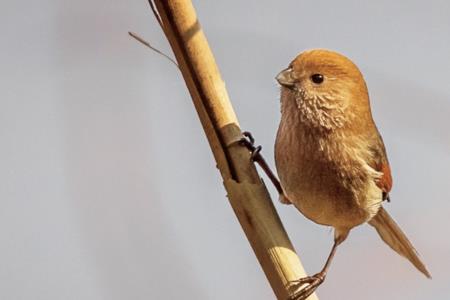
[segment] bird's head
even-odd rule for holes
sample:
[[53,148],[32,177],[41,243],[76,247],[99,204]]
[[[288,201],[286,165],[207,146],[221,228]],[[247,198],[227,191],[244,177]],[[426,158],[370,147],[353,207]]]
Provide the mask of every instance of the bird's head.
[[362,75],[357,66],[350,60],[341,54],[327,50],[317,49],[303,52],[292,61],[289,66],[277,75],[276,79],[281,86],[282,114],[288,110],[297,110],[301,122],[307,125],[324,129],[340,128],[351,121],[356,117],[365,117],[370,110],[366,85]]

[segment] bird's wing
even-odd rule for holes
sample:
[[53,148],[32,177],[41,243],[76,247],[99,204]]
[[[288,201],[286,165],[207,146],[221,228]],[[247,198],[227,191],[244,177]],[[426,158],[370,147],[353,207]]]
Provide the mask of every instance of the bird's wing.
[[391,191],[393,183],[391,172],[389,164],[386,153],[385,147],[381,136],[376,129],[376,133],[371,139],[371,150],[373,154],[373,160],[369,165],[383,175],[376,181],[377,186],[383,191],[383,200],[389,199],[388,193]]

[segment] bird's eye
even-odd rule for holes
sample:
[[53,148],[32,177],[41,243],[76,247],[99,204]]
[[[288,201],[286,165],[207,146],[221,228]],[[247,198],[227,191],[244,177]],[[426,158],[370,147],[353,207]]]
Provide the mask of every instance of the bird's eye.
[[324,76],[321,74],[314,74],[311,76],[311,80],[316,84],[321,84],[324,80]]

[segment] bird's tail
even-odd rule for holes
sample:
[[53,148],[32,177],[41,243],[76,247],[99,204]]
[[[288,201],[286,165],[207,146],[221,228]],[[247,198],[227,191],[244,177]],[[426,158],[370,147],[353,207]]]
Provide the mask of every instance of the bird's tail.
[[411,243],[403,232],[400,228],[383,207],[381,207],[376,215],[369,222],[377,231],[384,242],[389,245],[392,249],[402,256],[408,259],[419,271],[423,273],[426,277],[431,278],[431,276],[426,267],[419,257],[417,252]]

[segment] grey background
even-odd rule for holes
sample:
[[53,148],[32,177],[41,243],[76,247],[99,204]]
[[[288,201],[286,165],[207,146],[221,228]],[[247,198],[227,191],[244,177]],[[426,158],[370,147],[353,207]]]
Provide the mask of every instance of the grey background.
[[[181,76],[174,66],[129,38],[126,31],[136,31],[166,52],[170,50],[145,1],[85,1],[49,0],[25,2],[2,0],[0,6],[0,299],[273,299],[273,295],[229,205],[211,154]],[[446,299],[450,294],[449,189],[450,5],[448,1],[211,1],[194,1],[228,88],[229,93],[243,128],[252,130],[273,166],[273,143],[279,117],[278,89],[273,77],[301,50],[318,47],[330,48],[346,54],[360,66],[368,82],[374,116],[386,142],[395,182],[388,209],[409,235],[433,274],[433,280],[427,280],[406,261],[383,244],[372,228],[365,226],[355,229],[339,250],[326,282],[319,290],[320,299]],[[275,204],[307,270],[312,274],[321,268],[332,242],[332,231],[307,220],[292,207]]]

